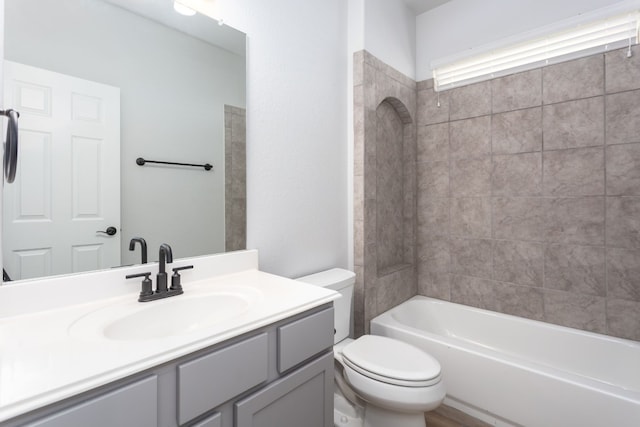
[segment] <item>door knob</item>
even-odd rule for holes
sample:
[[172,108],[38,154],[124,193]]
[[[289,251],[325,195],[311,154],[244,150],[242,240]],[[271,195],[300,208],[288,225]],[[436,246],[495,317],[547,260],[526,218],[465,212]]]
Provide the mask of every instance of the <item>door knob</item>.
[[115,235],[117,233],[117,229],[115,227],[111,226],[104,231],[99,230],[95,232],[98,233],[102,233],[111,236]]

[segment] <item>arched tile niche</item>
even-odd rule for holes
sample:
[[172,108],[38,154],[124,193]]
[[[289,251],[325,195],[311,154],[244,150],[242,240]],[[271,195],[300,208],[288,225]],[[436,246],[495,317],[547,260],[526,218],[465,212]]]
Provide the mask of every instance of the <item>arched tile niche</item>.
[[367,52],[362,51],[355,54],[354,59],[354,259],[356,273],[355,312],[354,327],[356,336],[367,333],[370,320],[384,311],[417,294],[415,234],[416,226],[416,128],[415,123],[416,99],[416,82],[385,64]]

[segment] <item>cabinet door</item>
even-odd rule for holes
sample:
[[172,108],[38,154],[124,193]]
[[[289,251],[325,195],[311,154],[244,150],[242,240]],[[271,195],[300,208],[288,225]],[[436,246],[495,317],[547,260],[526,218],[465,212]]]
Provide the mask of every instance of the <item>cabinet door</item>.
[[63,427],[80,426],[103,427],[157,427],[157,377],[155,376],[142,380],[79,404],[29,425],[33,427]]
[[237,343],[178,366],[178,420],[181,425],[262,383],[268,379],[268,337],[266,332],[256,336]]
[[240,401],[235,404],[235,427],[291,427],[295,426],[314,427],[333,427],[333,352],[327,354],[295,371],[252,395]]
[[222,426],[222,422],[221,415],[220,413],[215,413],[215,414],[198,423],[193,425],[192,427],[220,427]]

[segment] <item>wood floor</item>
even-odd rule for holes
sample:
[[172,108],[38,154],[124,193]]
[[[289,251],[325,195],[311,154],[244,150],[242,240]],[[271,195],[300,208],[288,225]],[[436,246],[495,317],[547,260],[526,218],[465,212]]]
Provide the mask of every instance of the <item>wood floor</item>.
[[440,407],[433,411],[426,413],[425,416],[427,427],[491,427],[491,425],[470,416],[454,408],[442,405]]

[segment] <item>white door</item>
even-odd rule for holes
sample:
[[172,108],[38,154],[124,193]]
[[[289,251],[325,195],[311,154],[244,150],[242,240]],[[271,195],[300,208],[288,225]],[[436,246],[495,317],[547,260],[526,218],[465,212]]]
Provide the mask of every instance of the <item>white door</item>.
[[[18,167],[15,182],[4,186],[3,211],[3,265],[12,280],[100,269],[120,265],[120,89],[113,87],[5,60],[4,65],[4,106],[20,112]],[[117,231],[113,237],[102,232],[113,226]]]

